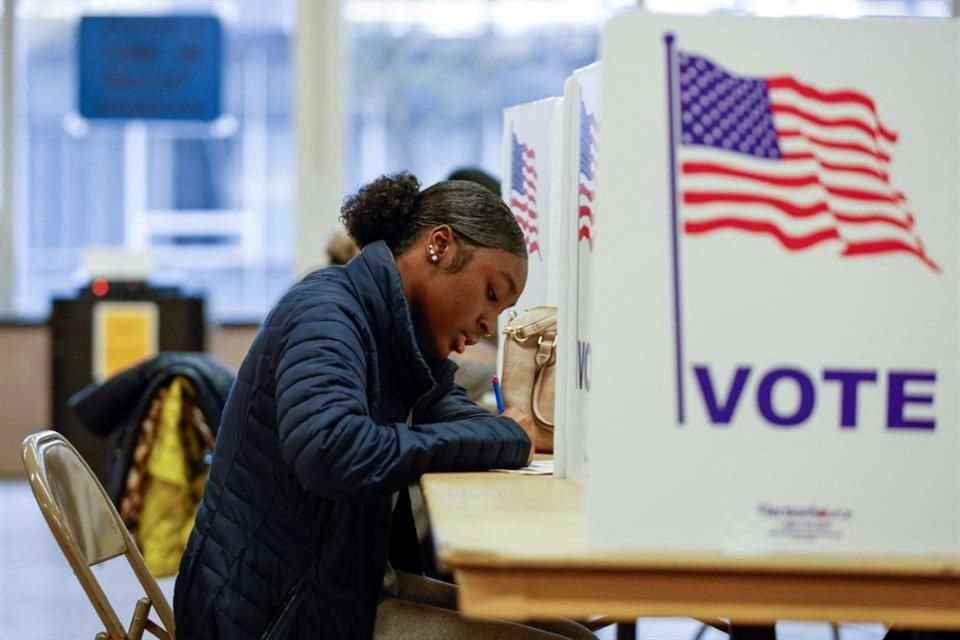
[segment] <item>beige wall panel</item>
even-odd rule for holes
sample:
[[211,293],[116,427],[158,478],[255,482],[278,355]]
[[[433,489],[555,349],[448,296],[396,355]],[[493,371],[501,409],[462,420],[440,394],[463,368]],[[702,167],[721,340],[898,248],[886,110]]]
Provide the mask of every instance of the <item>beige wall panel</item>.
[[0,476],[22,476],[22,466],[20,460],[20,444],[27,435],[41,429],[50,427],[50,339],[46,326],[0,326]]
[[[52,427],[50,415],[51,346],[47,327],[42,325],[0,325],[0,477],[22,477],[23,473],[20,458],[20,444],[27,435],[39,430]],[[208,349],[234,370],[238,368],[259,328],[252,326],[211,327],[208,336]]]

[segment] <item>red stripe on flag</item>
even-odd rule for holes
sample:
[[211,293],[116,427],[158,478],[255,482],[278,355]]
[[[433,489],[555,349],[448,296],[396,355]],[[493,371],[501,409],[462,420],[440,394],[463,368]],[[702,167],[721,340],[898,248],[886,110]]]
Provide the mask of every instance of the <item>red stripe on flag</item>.
[[590,244],[592,249],[592,236],[590,227],[586,226],[580,226],[578,230],[578,241],[586,239]]
[[590,190],[582,181],[579,185],[579,194],[585,196],[588,200],[592,201],[594,198],[594,191]]
[[864,256],[888,253],[893,253],[902,252],[914,255],[936,272],[940,272],[940,267],[934,262],[921,250],[896,240],[883,240],[879,241],[875,241],[852,243],[847,246],[843,251],[843,255],[849,257]]
[[754,221],[731,217],[713,219],[706,221],[685,221],[684,226],[685,232],[693,235],[702,234],[724,229],[729,229],[773,236],[787,249],[791,251],[799,251],[828,240],[839,240],[840,236],[835,229],[826,229],[802,236],[794,236],[786,233],[773,223],[762,221]]
[[805,218],[829,211],[828,203],[820,201],[807,206],[800,206],[782,199],[776,198],[770,196],[731,192],[691,191],[687,191],[683,193],[683,204],[745,203],[753,203],[766,204],[776,208],[793,217],[800,218]]
[[532,219],[537,219],[538,215],[534,206],[520,200],[515,197],[511,197],[510,206],[522,212],[527,215]]
[[533,234],[538,233],[538,227],[534,224],[527,220],[521,216],[515,215],[514,217],[523,230],[528,233]]
[[521,201],[514,197],[512,197],[510,201],[510,206],[518,209],[524,213],[529,213],[529,209],[526,203]]
[[794,187],[812,186],[819,183],[819,178],[814,174],[792,177],[787,177],[764,174],[745,170],[737,169],[724,165],[708,162],[684,162],[681,167],[684,174],[694,175],[701,174],[713,174],[750,179],[772,185]]
[[914,222],[913,217],[907,212],[905,220],[881,213],[854,213],[846,211],[840,211],[830,207],[828,202],[821,200],[804,207],[773,197],[746,193],[726,192],[704,192],[686,191],[683,196],[684,204],[696,205],[701,204],[733,203],[740,204],[765,204],[773,207],[795,218],[805,218],[824,213],[829,213],[835,218],[840,221],[853,224],[884,223],[908,230],[912,229]]
[[585,206],[579,206],[578,218],[588,218],[592,224],[593,222],[593,215],[592,211],[589,207]]
[[832,140],[828,140],[814,136],[804,136],[809,140],[814,143],[827,148],[861,153],[875,158],[885,163],[889,163],[891,156],[883,152],[871,149],[855,142],[846,141],[842,142]]
[[909,214],[906,221],[900,220],[891,216],[880,214],[854,215],[836,212],[834,212],[834,216],[838,221],[849,224],[861,224],[880,223],[887,224],[909,231],[913,228],[914,222],[913,218]]
[[834,163],[829,162],[818,159],[819,165],[825,169],[833,171],[857,173],[874,177],[884,182],[888,182],[889,175],[885,172],[879,171],[871,167],[859,165],[854,165]]
[[[841,142],[826,139],[813,136],[809,136],[800,131],[787,129],[777,131],[778,138],[804,138],[811,142],[828,148],[849,151],[866,154],[878,159],[882,162],[888,162],[891,158],[888,154],[874,150],[854,142],[847,141]],[[780,156],[784,159],[815,159],[815,154],[808,152],[785,152]]]
[[782,176],[774,174],[767,174],[735,168],[725,165],[708,162],[685,162],[680,166],[684,175],[717,175],[740,178],[780,187],[804,187],[821,185],[825,191],[835,196],[849,199],[865,201],[887,202],[898,204],[906,201],[903,192],[897,192],[893,195],[880,192],[837,187],[821,182],[819,176],[815,174],[809,174],[798,176]]
[[772,102],[770,106],[773,113],[780,114],[792,115],[822,127],[831,128],[844,127],[855,128],[862,131],[874,139],[878,138],[878,131],[863,121],[853,118],[841,118],[833,119],[825,118],[809,112],[793,105]]
[[875,103],[868,95],[852,90],[846,90],[824,91],[800,82],[791,76],[777,76],[768,78],[766,82],[768,89],[789,89],[804,97],[829,104],[855,103],[866,107],[877,120],[880,135],[892,143],[898,139],[898,134],[887,129],[879,120]]
[[793,161],[816,160],[821,167],[834,171],[858,173],[875,177],[885,182],[888,181],[889,175],[885,172],[863,165],[857,165],[834,163],[823,160],[809,152],[785,152],[781,154],[781,160],[786,161]]
[[898,204],[903,203],[905,199],[901,193],[897,192],[895,195],[885,194],[859,189],[835,187],[824,185],[826,191],[835,196],[853,200],[873,202],[888,202],[894,204]]

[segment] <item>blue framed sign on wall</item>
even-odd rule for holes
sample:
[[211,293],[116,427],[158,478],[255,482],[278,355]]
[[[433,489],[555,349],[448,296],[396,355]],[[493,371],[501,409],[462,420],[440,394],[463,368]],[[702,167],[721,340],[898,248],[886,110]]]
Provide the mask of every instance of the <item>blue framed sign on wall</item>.
[[222,29],[218,18],[211,16],[169,16],[85,16],[80,21],[78,37],[78,110],[85,118],[128,119],[213,120],[221,113]]

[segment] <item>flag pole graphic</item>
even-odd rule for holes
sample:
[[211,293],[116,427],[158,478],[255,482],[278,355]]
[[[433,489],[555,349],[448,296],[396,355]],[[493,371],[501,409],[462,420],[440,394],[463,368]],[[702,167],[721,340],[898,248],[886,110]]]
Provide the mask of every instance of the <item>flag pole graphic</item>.
[[674,46],[675,36],[671,33],[664,35],[666,62],[668,132],[669,154],[672,250],[675,345],[677,408],[677,421],[680,426],[685,423],[684,400],[683,351],[679,253],[679,227],[677,197],[676,158],[676,125],[675,118],[676,112],[675,77],[676,62]]

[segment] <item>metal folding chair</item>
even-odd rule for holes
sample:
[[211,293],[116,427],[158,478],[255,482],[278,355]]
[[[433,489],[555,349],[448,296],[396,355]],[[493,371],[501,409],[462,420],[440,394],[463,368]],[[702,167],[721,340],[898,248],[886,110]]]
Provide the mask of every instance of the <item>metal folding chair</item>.
[[[156,581],[147,568],[135,543],[105,491],[94,474],[72,445],[57,432],[43,431],[26,437],[22,446],[23,465],[38,505],[53,535],[104,625],[106,630],[97,634],[96,640],[140,640],[145,630],[163,640],[173,640],[175,632],[173,612]],[[147,596],[137,600],[129,628],[125,629],[90,567],[122,555],[125,557]],[[151,606],[155,609],[162,623],[158,624],[149,618]]]

